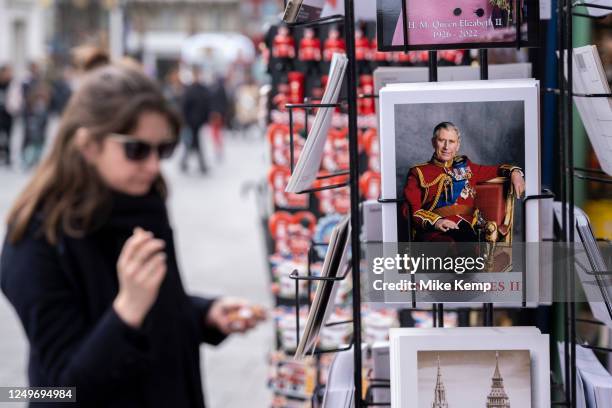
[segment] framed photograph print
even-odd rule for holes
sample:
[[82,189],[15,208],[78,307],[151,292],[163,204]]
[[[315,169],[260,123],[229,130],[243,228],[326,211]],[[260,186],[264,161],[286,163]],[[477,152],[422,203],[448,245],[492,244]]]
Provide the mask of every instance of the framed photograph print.
[[[511,47],[532,47],[538,45],[539,31],[539,5],[537,0],[441,0],[434,2],[426,0],[377,0],[377,27],[378,47],[380,51],[457,49]],[[406,30],[402,6],[405,9]]]
[[464,331],[453,333],[453,329],[444,329],[444,335],[407,333],[404,329],[392,329],[390,336],[391,386],[392,406],[397,408],[420,407],[449,407],[466,408],[474,406],[550,408],[550,366],[548,336],[534,331],[519,330],[514,334],[509,331],[494,333],[479,333],[469,334]]
[[[444,336],[449,334],[456,335],[502,335],[506,333],[513,335],[519,334],[534,335],[540,334],[540,332],[536,327],[528,326],[517,326],[513,327],[469,327],[437,328],[405,328],[401,329],[401,335],[425,336],[432,335]],[[390,346],[389,341],[375,343],[372,345],[371,350],[373,365],[373,378],[390,381]],[[372,391],[373,401],[376,403],[391,402],[391,392],[389,388],[374,388]],[[432,396],[431,390],[426,389],[424,396]],[[481,401],[477,406],[484,406]],[[431,408],[431,404],[428,404],[427,408]],[[485,373],[490,376],[490,372]]]
[[434,351],[417,351],[418,408],[428,408],[432,406],[442,406],[451,405],[455,408],[466,408],[483,405],[486,401],[485,406],[507,408],[518,406],[525,408],[531,408],[531,379],[530,355],[528,350],[438,350]]
[[[475,229],[477,223],[496,222],[496,242],[540,242],[539,203],[533,200],[527,203],[525,215],[516,196],[511,194],[522,179],[525,196],[540,194],[539,82],[532,79],[514,80],[464,81],[388,85],[380,91],[380,123],[383,242],[436,242],[458,234],[453,226],[466,230]],[[446,220],[452,230],[440,231],[440,222],[445,225]],[[467,242],[476,241],[459,237],[453,239]],[[526,231],[523,231],[523,217],[526,217]]]

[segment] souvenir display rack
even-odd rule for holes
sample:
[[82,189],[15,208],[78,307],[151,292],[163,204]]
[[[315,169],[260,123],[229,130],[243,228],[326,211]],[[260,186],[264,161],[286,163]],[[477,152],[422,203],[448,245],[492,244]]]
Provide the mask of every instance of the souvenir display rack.
[[[299,193],[306,194],[349,187],[350,193],[351,253],[351,273],[336,278],[315,276],[311,270],[313,247],[325,244],[312,240],[308,253],[308,267],[305,275],[295,270],[289,275],[295,286],[295,322],[296,340],[299,341],[301,325],[300,306],[309,305],[311,298],[311,283],[321,281],[342,281],[351,276],[351,284],[352,320],[332,322],[327,326],[352,324],[352,336],[348,345],[327,349],[316,349],[314,355],[319,356],[354,348],[354,367],[355,407],[380,406],[391,406],[385,402],[372,402],[368,397],[372,388],[389,388],[389,380],[372,379],[364,391],[362,351],[362,314],[360,276],[361,250],[360,232],[361,228],[359,182],[359,149],[358,104],[360,100],[378,98],[374,93],[359,93],[357,89],[357,65],[355,55],[355,24],[353,0],[344,0],[345,14],[299,24],[292,27],[316,27],[328,24],[342,24],[348,60],[345,95],[337,104],[316,104],[315,99],[305,99],[303,103],[286,103],[289,115],[290,153],[291,173],[294,165],[294,110],[301,109],[306,111],[320,107],[347,108],[349,167],[339,172],[319,177],[318,181],[334,180]],[[572,48],[572,16],[591,17],[587,14],[575,12],[574,8],[581,5],[609,9],[604,6],[572,3],[568,0],[559,0],[558,5],[558,40],[560,55],[559,72],[559,89],[547,90],[559,96],[559,122],[558,145],[561,160],[559,170],[560,177],[559,198],[562,204],[563,218],[559,240],[568,243],[574,241],[574,178],[610,183],[610,179],[596,176],[597,170],[575,168],[573,162],[572,127],[573,97],[611,97],[611,95],[592,95],[572,93],[572,75],[571,58],[564,57],[564,51]],[[562,280],[562,285],[569,301],[563,303],[565,374],[565,393],[563,401],[553,401],[552,406],[576,407],[576,364],[575,349],[577,345],[576,322],[601,324],[595,321],[576,318],[574,265],[568,265],[567,273]],[[432,304],[433,327],[445,327],[444,304]],[[494,326],[494,305],[488,302],[482,307],[483,325]],[[479,55],[481,81],[488,79],[488,51],[481,48]],[[429,81],[437,81],[437,51],[429,51]],[[551,192],[543,190],[542,194],[529,196],[522,199],[523,210],[529,201],[556,198]],[[323,387],[317,375],[317,382],[311,403],[313,407],[320,401],[320,393]],[[579,346],[610,353],[608,348],[589,345],[581,342]],[[300,282],[306,282],[307,296],[304,302],[300,295]],[[407,36],[407,16],[404,8],[402,14],[405,39]],[[517,24],[517,48],[520,48],[520,32]],[[523,285],[523,308],[525,305],[525,285]],[[568,73],[567,83],[564,76],[564,67]],[[346,177],[341,182],[337,182],[337,177]],[[612,274],[608,272],[594,272],[594,274]],[[378,200],[384,202],[401,200]]]

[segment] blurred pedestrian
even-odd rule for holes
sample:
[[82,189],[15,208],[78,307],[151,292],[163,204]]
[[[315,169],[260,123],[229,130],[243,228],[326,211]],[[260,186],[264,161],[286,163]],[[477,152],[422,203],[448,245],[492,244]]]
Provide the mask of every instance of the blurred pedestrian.
[[211,103],[211,95],[208,89],[203,83],[202,70],[198,67],[193,67],[192,71],[193,77],[192,83],[185,88],[182,104],[182,109],[185,121],[189,129],[189,138],[185,142],[185,149],[183,157],[181,160],[181,168],[184,172],[188,170],[188,161],[190,153],[195,153],[198,161],[200,172],[203,174],[207,173],[208,169],[205,158],[205,145],[204,140],[201,136],[202,127],[208,122],[212,105],[218,102]]
[[169,103],[175,110],[180,111],[183,98],[185,90],[180,78],[178,66],[168,72],[164,79],[163,88],[163,92],[166,99]]
[[249,129],[253,126],[257,125],[258,120],[259,98],[259,88],[251,75],[247,75],[246,78],[245,83],[239,86],[236,91],[235,106],[236,115],[235,119],[237,127],[243,136],[246,136]]
[[13,80],[13,73],[10,65],[5,65],[0,67],[0,160],[3,160],[7,166],[11,166],[11,153],[10,149],[11,145],[11,138],[13,119],[9,106],[9,90]]
[[178,121],[156,84],[139,71],[119,66],[106,66],[85,75],[65,110],[51,153],[45,158],[9,213],[7,235],[0,260],[0,283],[3,291],[16,310],[30,343],[29,364],[29,386],[76,387],[77,402],[70,405],[76,407],[204,407],[199,351],[200,343],[219,344],[229,333],[247,331],[265,316],[263,310],[239,300],[205,298],[187,295],[182,285],[166,205],[167,188],[160,170],[160,160],[170,156],[177,141]]
[[53,113],[61,116],[67,104],[72,92],[71,85],[73,77],[73,70],[69,67],[63,67],[52,81],[50,111]]
[[211,100],[213,103],[211,104],[210,123],[210,129],[216,157],[219,162],[223,159],[223,136],[230,104],[226,88],[225,80],[222,75],[218,75],[211,85]]
[[37,63],[31,62],[29,65],[29,70],[28,75],[22,83],[22,89],[24,104],[23,108],[24,130],[24,134],[22,146],[22,159],[25,168],[30,168],[37,164],[41,156],[44,145],[48,121],[51,98],[51,90],[43,76]]

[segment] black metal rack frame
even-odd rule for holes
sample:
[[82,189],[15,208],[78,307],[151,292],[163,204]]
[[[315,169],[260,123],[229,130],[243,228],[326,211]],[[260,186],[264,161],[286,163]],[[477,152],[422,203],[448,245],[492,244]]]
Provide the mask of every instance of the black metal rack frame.
[[[557,6],[557,38],[559,55],[558,74],[558,89],[546,90],[558,96],[559,125],[558,138],[559,155],[561,159],[559,164],[560,184],[560,196],[562,207],[561,241],[567,244],[573,243],[575,239],[575,220],[574,211],[575,207],[574,186],[575,178],[603,183],[612,183],[612,179],[581,174],[582,173],[592,173],[601,174],[601,170],[579,168],[574,166],[573,149],[573,97],[604,98],[610,98],[612,94],[586,94],[573,92],[573,17],[581,17],[593,19],[599,19],[606,16],[596,17],[587,13],[575,12],[576,7],[588,7],[612,11],[612,7],[583,2],[574,2],[570,0],[559,0]],[[575,266],[573,262],[566,268],[566,274],[563,286],[567,300],[563,303],[565,372],[565,396],[564,401],[553,402],[553,404],[575,408],[577,403],[576,398],[577,387],[576,350],[577,345],[583,347],[607,353],[612,352],[611,348],[592,346],[579,339],[576,330],[577,322],[596,324],[602,323],[592,320],[576,318],[575,283],[576,279]],[[603,275],[607,272],[593,271],[588,274]]]
[[[301,194],[350,186],[351,242],[351,271],[360,271],[360,245],[359,232],[361,223],[359,209],[359,187],[357,101],[357,70],[355,54],[355,29],[354,4],[353,0],[344,0],[345,14],[327,17],[304,23],[292,24],[288,26],[312,26],[339,23],[344,25],[344,32],[348,64],[346,72],[347,88],[347,99],[349,154],[349,167],[348,174],[344,171],[336,174],[319,178],[327,178],[342,175],[348,175],[348,182],[310,189],[300,192]],[[353,332],[351,344],[344,348],[329,350],[317,350],[318,353],[348,350],[354,345],[361,345],[361,308],[360,273],[350,273],[352,280],[352,286]],[[355,407],[359,408],[364,407],[367,402],[362,400],[362,380],[361,376],[362,358],[360,347],[354,347],[354,361]],[[288,105],[290,122],[290,149],[291,171],[293,172],[294,155],[293,150],[293,109],[300,108],[306,109],[306,119],[308,109],[320,107],[332,108],[341,106],[337,104],[306,103]],[[298,280],[309,280],[309,290],[311,281],[338,280],[345,279],[348,274],[341,277],[330,278],[309,276],[302,277],[293,272],[291,278],[295,280],[296,288],[296,298],[299,298]],[[297,330],[299,335],[299,311],[296,315]]]

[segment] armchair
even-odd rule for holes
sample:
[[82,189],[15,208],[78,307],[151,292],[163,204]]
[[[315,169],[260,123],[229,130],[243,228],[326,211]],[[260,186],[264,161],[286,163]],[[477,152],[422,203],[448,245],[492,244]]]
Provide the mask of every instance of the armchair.
[[[512,265],[512,254],[509,246],[512,242],[513,234],[513,230],[515,195],[512,185],[509,181],[509,177],[499,177],[477,185],[476,190],[475,206],[479,209],[480,214],[484,221],[481,225],[485,243],[487,248],[485,252],[486,262],[486,269],[489,271],[505,271],[511,269]],[[499,248],[497,243],[503,243]]]

